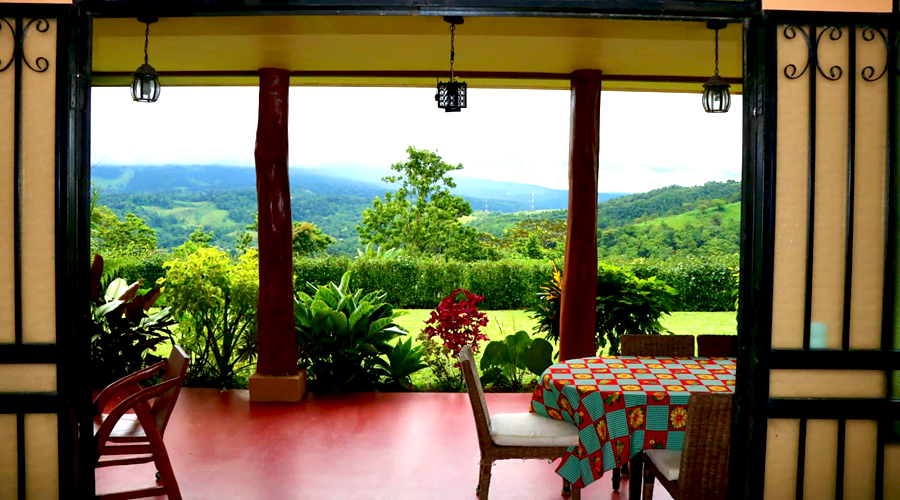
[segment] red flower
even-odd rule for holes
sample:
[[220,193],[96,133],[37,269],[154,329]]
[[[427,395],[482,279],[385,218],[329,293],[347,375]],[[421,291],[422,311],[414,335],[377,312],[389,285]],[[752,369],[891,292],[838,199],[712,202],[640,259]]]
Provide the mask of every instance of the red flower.
[[[432,311],[430,317],[426,322],[427,326],[424,331],[430,339],[436,336],[443,340],[443,345],[451,351],[454,357],[458,355],[463,346],[471,344],[474,352],[478,352],[478,341],[488,340],[487,336],[481,333],[481,328],[487,325],[488,321],[486,314],[477,311],[477,303],[482,302],[484,297],[472,293],[467,290],[457,288],[441,301],[436,310]],[[464,299],[457,300],[457,296],[461,293],[465,295]]]

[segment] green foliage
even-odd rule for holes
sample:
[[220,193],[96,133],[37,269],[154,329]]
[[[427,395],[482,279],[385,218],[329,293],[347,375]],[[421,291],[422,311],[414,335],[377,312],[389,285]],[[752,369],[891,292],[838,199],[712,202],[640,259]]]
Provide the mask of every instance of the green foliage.
[[539,338],[532,339],[526,331],[519,331],[515,334],[507,336],[504,340],[490,342],[485,349],[480,364],[483,374],[481,378],[483,383],[518,391],[523,387],[525,374],[529,372],[538,376],[552,364],[552,358],[553,346],[546,340]]
[[658,334],[665,331],[659,320],[663,314],[669,314],[673,309],[677,291],[655,277],[639,278],[624,268],[600,263],[598,270],[596,331],[598,347],[603,348],[609,343],[611,354],[616,355],[619,351],[619,336],[626,334]]
[[400,174],[383,178],[385,182],[398,185],[396,191],[384,193],[384,201],[377,197],[372,203],[372,207],[363,211],[362,222],[356,227],[361,241],[406,248],[414,254],[443,254],[454,244],[462,229],[459,218],[471,214],[472,208],[462,197],[450,195],[450,189],[456,187],[449,173],[464,168],[461,164],[453,166],[445,163],[437,153],[417,149],[411,146],[407,148],[408,161],[391,165],[391,169]]
[[484,307],[490,309],[521,309],[534,305],[537,301],[535,294],[550,268],[550,262],[525,259],[471,262],[445,261],[433,258],[414,258],[405,254],[391,260],[377,259],[350,259],[343,257],[300,259],[294,260],[295,288],[300,288],[307,282],[319,283],[337,281],[344,272],[352,270],[352,283],[354,287],[383,290],[393,306],[403,308],[430,308],[453,290],[457,288],[465,288],[479,295],[485,295]]
[[365,249],[357,249],[357,258],[379,259],[390,260],[402,254],[403,250],[399,248],[392,247],[388,248],[380,245],[376,246],[371,242],[366,244]]
[[537,322],[534,329],[535,334],[542,334],[547,338],[558,339],[560,334],[560,319],[562,284],[562,275],[555,262],[552,262],[553,266],[552,273],[548,282],[540,286],[540,290],[537,294],[538,301],[528,312],[532,314],[531,318]]
[[739,255],[733,255],[702,257],[685,256],[663,262],[640,259],[628,261],[620,260],[615,263],[628,265],[636,276],[647,279],[654,276],[679,292],[674,301],[673,310],[682,311],[731,311],[736,309],[733,292],[738,288],[733,268],[738,268]]
[[[103,264],[107,272],[112,272],[126,281],[130,283],[143,279],[145,286],[151,286],[166,274],[164,263],[167,258],[165,254],[158,251],[140,256],[128,257],[130,256],[122,257],[107,258]],[[157,303],[161,303],[165,300],[166,296],[161,296]]]
[[159,286],[142,293],[143,278],[130,283],[121,278],[110,279],[108,274],[104,276],[104,261],[98,254],[91,268],[91,326],[89,332],[91,336],[91,387],[102,387],[161,359],[149,353],[160,343],[172,338],[168,327],[175,323],[171,320],[169,307],[151,313],[151,309],[161,294]]
[[334,282],[322,286],[309,285],[314,292],[313,296],[298,291],[295,300],[295,314],[296,336],[301,368],[308,369],[311,384],[316,392],[346,392],[371,390],[390,380],[402,386],[411,373],[425,367],[414,358],[422,352],[400,352],[395,355],[396,366],[392,367],[382,356],[389,356],[395,348],[388,342],[406,333],[396,325],[395,320],[400,314],[384,301],[384,293],[372,292],[364,295],[361,289],[351,293],[349,283],[351,274],[345,273],[337,286]]
[[256,315],[258,295],[258,257],[256,251],[251,250],[237,259],[216,248],[201,246],[183,257],[166,262],[167,274],[161,281],[179,324],[183,346],[191,353],[192,359],[189,376],[196,383],[211,383],[223,388],[230,386],[241,371],[249,369],[256,355]]
[[293,222],[292,227],[292,246],[294,255],[299,256],[307,256],[324,253],[328,247],[334,243],[335,239],[328,235],[323,233],[321,229],[314,223],[304,222]]
[[[659,320],[663,314],[669,314],[672,310],[677,291],[654,277],[643,279],[636,276],[626,268],[601,263],[598,268],[596,298],[597,302],[595,336],[598,349],[609,346],[609,352],[614,355],[619,353],[619,337],[624,334],[659,334],[665,330]],[[546,338],[559,342],[559,310],[561,302],[556,294],[561,278],[556,271],[545,289],[545,298],[541,307],[534,311],[538,324],[535,329],[535,333],[544,333]]]
[[387,353],[387,357],[391,374],[392,381],[396,387],[406,390],[412,390],[413,386],[410,380],[410,375],[429,366],[422,361],[423,352],[423,346],[412,347],[412,339],[408,337],[405,341],[399,340],[395,348]]
[[115,257],[139,257],[154,252],[157,247],[155,232],[146,224],[144,220],[129,212],[121,220],[106,206],[92,204],[91,211],[91,249],[93,253],[102,253]]

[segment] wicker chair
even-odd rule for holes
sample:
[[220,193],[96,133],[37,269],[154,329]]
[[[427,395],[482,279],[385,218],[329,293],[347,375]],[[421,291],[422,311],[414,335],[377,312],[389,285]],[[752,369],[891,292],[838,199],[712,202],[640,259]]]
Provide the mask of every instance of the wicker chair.
[[644,457],[644,481],[643,500],[652,500],[654,479],[658,479],[675,500],[695,499],[716,500],[726,498],[730,443],[732,408],[732,394],[695,393],[691,395],[686,432],[682,451],[666,450],[646,450]]
[[[624,356],[661,356],[694,357],[694,337],[689,335],[651,335],[641,334],[639,335],[621,335],[620,340],[620,354]],[[614,491],[619,489],[620,478],[629,478],[630,468],[627,464],[619,468],[614,469],[612,479]],[[635,473],[640,475],[639,467],[641,464],[638,456],[632,463],[636,469]]]
[[[492,463],[497,460],[510,459],[543,459],[552,460],[562,456],[569,446],[578,445],[578,431],[575,426],[567,422],[551,419],[532,413],[499,414],[491,418],[487,406],[471,347],[465,345],[460,353],[459,358],[474,416],[481,455],[479,480],[476,490],[479,500],[488,500]],[[563,484],[563,496],[571,496],[573,500],[580,500],[580,489],[571,487],[564,479]]]
[[699,335],[697,338],[698,356],[703,357],[732,357],[737,355],[738,345],[738,337],[735,335]]
[[657,356],[690,357],[694,357],[694,337],[690,335],[622,335],[620,338],[620,354],[624,356],[649,356],[653,357]]

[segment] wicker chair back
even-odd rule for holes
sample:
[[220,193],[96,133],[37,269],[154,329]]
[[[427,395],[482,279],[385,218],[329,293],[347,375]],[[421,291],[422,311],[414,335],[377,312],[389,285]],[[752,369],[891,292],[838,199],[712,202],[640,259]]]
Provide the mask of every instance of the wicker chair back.
[[620,338],[620,354],[624,356],[661,356],[694,357],[694,337],[690,335],[642,335],[622,335]]
[[678,481],[676,499],[702,498],[706,500],[725,500],[727,492],[733,396],[729,394],[695,393],[690,396],[689,411]]
[[460,369],[462,370],[474,416],[479,443],[482,451],[492,446],[492,441],[490,435],[490,416],[484,395],[483,389],[475,362],[474,355],[470,345],[465,345],[459,353]]

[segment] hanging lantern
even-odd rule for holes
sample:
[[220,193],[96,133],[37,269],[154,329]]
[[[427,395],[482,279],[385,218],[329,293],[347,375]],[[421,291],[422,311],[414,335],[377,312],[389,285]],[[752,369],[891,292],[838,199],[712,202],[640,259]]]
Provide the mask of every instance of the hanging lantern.
[[133,73],[133,80],[131,86],[131,92],[134,101],[141,102],[156,102],[159,97],[161,88],[157,71],[148,63],[148,55],[149,27],[151,23],[156,22],[157,18],[141,18],[140,21],[145,23],[144,63]]
[[702,103],[704,110],[708,113],[724,113],[729,111],[731,103],[730,86],[719,75],[719,40],[718,31],[726,26],[725,22],[721,21],[711,21],[707,23],[707,28],[715,30],[715,73],[703,86],[704,90]]
[[465,82],[457,81],[454,74],[455,44],[455,26],[464,22],[463,17],[444,17],[444,20],[450,24],[451,43],[450,58],[450,80],[446,82],[437,81],[437,91],[435,97],[439,108],[443,109],[447,112],[458,112],[462,108],[467,108],[467,85]]

